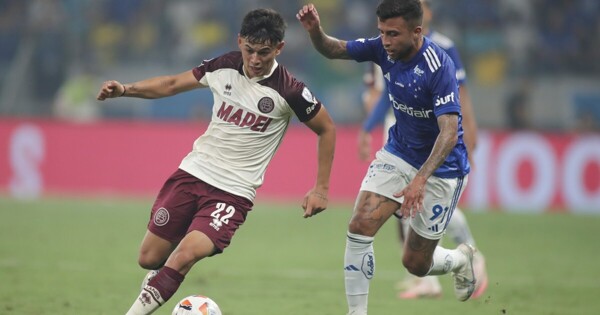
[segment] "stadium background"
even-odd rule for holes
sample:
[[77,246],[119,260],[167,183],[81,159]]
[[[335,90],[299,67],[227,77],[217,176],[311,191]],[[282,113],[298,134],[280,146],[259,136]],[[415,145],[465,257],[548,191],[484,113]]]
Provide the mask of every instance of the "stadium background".
[[[331,191],[333,200],[352,202],[367,164],[358,161],[356,150],[357,129],[365,115],[360,103],[364,64],[327,60],[316,53],[294,15],[303,2],[290,1],[192,0],[94,0],[0,0],[0,180],[0,195],[27,199],[48,196],[153,196],[204,128],[210,115],[211,95],[206,89],[159,100],[117,99],[102,103],[95,101],[95,95],[102,80],[115,79],[127,82],[150,76],[181,72],[221,53],[237,48],[236,37],[242,15],[254,7],[272,7],[282,12],[287,20],[286,47],[278,60],[308,84],[329,109],[338,126],[339,134]],[[600,214],[600,62],[600,3],[592,0],[470,1],[434,1],[435,18],[433,27],[455,40],[467,69],[468,82],[481,132],[476,167],[461,203],[474,211],[500,210],[523,212],[563,211]],[[295,121],[266,176],[265,184],[259,191],[258,200],[297,200],[310,187],[315,167],[313,138]],[[327,32],[344,39],[377,34],[372,1],[348,0],[316,1]]]
[[[280,59],[322,99],[339,126],[329,210],[309,220],[302,219],[301,198],[313,182],[315,141],[305,127],[294,121],[267,173],[265,184],[259,191],[254,210],[226,253],[195,266],[176,295],[157,314],[168,314],[177,301],[190,294],[205,294],[217,300],[225,314],[315,314],[324,315],[343,314],[346,309],[342,269],[345,233],[352,203],[367,164],[357,159],[356,136],[364,114],[360,101],[364,64],[328,61],[315,52],[294,16],[302,1],[219,0],[0,0],[0,283],[0,315],[101,315],[121,313],[130,306],[145,272],[137,264],[137,250],[146,228],[149,208],[158,189],[206,126],[211,101],[208,91],[196,91],[163,100],[117,99],[101,103],[94,101],[101,82],[108,79],[127,81],[188,70],[203,60],[233,49],[241,17],[250,8],[270,6],[282,12],[288,21],[287,44]],[[397,300],[394,285],[403,277],[394,224],[387,223],[376,239],[377,273],[370,287],[369,314],[484,314],[595,315],[600,310],[597,232],[600,221],[600,29],[600,2],[595,0],[435,0],[435,28],[455,39],[469,75],[468,82],[481,132],[475,170],[461,202],[478,245],[486,257],[491,284],[483,298],[457,304],[453,296],[450,276],[441,279],[445,294],[440,300]],[[372,0],[315,0],[329,33],[346,39],[376,33]]]

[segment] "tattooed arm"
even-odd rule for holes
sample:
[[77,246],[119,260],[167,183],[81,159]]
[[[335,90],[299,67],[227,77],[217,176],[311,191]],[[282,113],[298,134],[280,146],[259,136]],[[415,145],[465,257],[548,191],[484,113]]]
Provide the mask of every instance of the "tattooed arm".
[[427,180],[444,161],[458,141],[458,115],[450,114],[446,114],[438,117],[438,123],[440,131],[432,150],[431,154],[408,185],[400,192],[393,195],[396,197],[404,197],[404,201],[401,208],[404,217],[413,216],[418,212],[422,210],[424,197],[425,187]]
[[346,41],[335,38],[325,34],[320,24],[320,19],[317,10],[313,4],[309,4],[300,9],[296,17],[307,31],[316,50],[324,56],[330,59],[350,59],[346,47]]

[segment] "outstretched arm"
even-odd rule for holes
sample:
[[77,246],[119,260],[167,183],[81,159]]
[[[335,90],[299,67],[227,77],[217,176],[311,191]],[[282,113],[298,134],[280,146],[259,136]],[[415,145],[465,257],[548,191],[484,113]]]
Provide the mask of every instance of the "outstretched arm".
[[115,80],[105,81],[102,86],[97,96],[97,100],[103,101],[108,98],[113,98],[126,96],[150,99],[160,98],[170,96],[204,86],[198,82],[191,70],[179,74],[155,77],[132,83],[124,84]]
[[324,56],[330,59],[351,59],[347,52],[346,45],[347,42],[327,35],[324,32],[320,24],[320,18],[314,4],[310,3],[311,4],[305,5],[301,8],[296,16],[306,30],[309,34],[312,43],[316,50]]
[[315,186],[308,192],[304,198],[302,206],[305,211],[303,216],[306,218],[317,214],[327,208],[328,200],[328,195],[330,175],[333,161],[335,147],[336,135],[335,126],[324,106],[322,106],[317,115],[307,122],[305,124],[318,135],[318,163],[317,178]]

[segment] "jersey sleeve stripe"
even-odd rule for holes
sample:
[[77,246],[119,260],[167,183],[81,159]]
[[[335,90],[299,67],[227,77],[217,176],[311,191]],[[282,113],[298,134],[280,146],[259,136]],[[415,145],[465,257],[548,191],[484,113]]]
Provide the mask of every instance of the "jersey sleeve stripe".
[[432,65],[432,63],[428,54],[426,53],[428,52],[424,52],[423,55],[425,58],[427,62],[429,68],[431,72],[434,72],[435,71]]
[[430,46],[423,54],[424,55],[429,67],[431,72],[434,72],[441,67],[441,63],[436,54],[432,51]]
[[430,46],[429,49],[431,53],[434,57],[436,61],[436,62],[438,65],[438,67],[441,67],[441,62],[438,56],[435,52]]
[[431,57],[434,62],[434,63],[437,67],[436,69],[440,67],[441,67],[441,63],[436,53],[430,45],[427,50]]

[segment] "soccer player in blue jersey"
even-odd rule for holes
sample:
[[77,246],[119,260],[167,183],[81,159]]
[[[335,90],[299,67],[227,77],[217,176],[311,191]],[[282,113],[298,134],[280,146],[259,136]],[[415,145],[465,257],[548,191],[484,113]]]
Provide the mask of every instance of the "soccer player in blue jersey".
[[[455,64],[457,81],[459,85],[459,97],[463,118],[462,123],[464,131],[464,140],[471,162],[477,139],[477,125],[466,83],[466,73],[458,52],[452,40],[440,33],[429,28],[433,15],[430,0],[421,0],[423,11],[423,20],[422,25],[424,34],[445,51]],[[380,95],[364,123],[362,129],[359,133],[359,157],[364,160],[369,158],[371,154],[371,138],[370,133],[375,126],[383,121],[384,127],[384,142],[387,141],[387,134],[395,119],[385,84],[369,84],[367,95],[373,96]],[[437,297],[441,295],[442,290],[439,280],[433,276],[420,278],[408,275],[398,286],[401,291],[398,295],[399,298],[406,299]],[[464,243],[475,245],[475,240],[470,230],[465,216],[460,209],[456,208],[448,225],[446,231],[450,238],[457,244]],[[475,291],[471,298],[477,298],[484,293],[488,283],[485,261],[483,254],[479,251],[475,253],[473,262],[475,275],[478,280]],[[402,244],[405,239],[405,235],[408,230],[408,220],[398,220],[399,237]],[[373,74],[373,82],[378,83],[383,80],[380,66],[374,65],[369,72]]]
[[462,301],[469,299],[475,288],[476,281],[472,264],[474,249],[470,244],[462,244],[452,251],[438,245],[464,188],[470,168],[466,147],[463,141],[462,120],[455,66],[446,53],[423,34],[422,25],[423,11],[419,0],[384,0],[377,6],[379,37],[347,41],[328,36],[321,27],[318,12],[313,4],[303,5],[296,17],[307,31],[315,48],[324,56],[331,59],[352,59],[359,62],[372,61],[381,66],[397,122],[389,130],[389,140],[373,160],[362,183],[348,227],[345,257],[345,283],[349,314],[358,315],[367,314],[369,282],[374,277],[375,263],[373,248],[374,236],[384,223],[399,209],[410,225],[402,261],[408,271],[418,277],[453,273],[456,298]]

